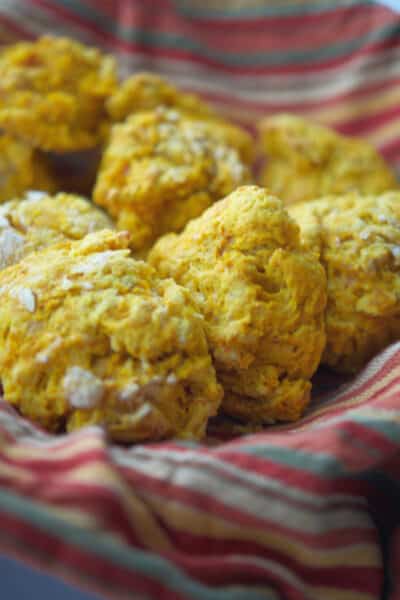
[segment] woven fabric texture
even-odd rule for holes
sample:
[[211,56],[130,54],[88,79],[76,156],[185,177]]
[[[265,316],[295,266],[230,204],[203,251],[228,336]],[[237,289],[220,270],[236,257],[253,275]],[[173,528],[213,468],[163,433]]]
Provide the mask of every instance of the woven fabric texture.
[[[383,351],[356,379],[332,391],[324,391],[297,425],[268,428],[264,432],[204,445],[169,442],[128,448],[109,445],[98,427],[59,437],[45,434],[20,417],[5,403],[0,401],[0,550],[109,598],[231,600],[400,600],[400,342]],[[258,116],[284,109],[311,116],[346,133],[368,137],[394,166],[400,167],[400,15],[380,4],[360,0],[308,2],[302,1],[218,0],[0,0],[0,40],[4,43],[46,32],[68,35],[117,54],[123,74],[140,68],[160,71],[184,88],[199,92],[231,117],[251,127]]]

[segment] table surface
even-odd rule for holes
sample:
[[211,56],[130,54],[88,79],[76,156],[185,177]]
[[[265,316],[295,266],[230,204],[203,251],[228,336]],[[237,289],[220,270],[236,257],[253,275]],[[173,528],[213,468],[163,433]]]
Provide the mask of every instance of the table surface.
[[46,600],[99,600],[99,597],[77,590],[69,585],[60,580],[35,571],[23,564],[0,555],[0,566],[1,598],[5,600],[31,600],[35,599]]

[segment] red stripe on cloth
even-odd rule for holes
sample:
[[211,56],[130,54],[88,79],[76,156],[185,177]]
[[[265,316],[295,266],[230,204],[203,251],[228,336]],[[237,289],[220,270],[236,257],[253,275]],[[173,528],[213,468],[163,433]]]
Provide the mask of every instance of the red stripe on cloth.
[[[111,3],[107,0],[85,0],[84,4],[91,7],[99,14],[104,17],[109,17],[117,23],[122,23],[126,27],[134,27],[150,20],[158,22],[162,21],[174,24],[179,24],[179,32],[188,26],[191,33],[193,30],[207,33],[211,30],[216,30],[220,34],[228,35],[232,32],[236,35],[244,30],[252,35],[259,33],[264,36],[267,28],[271,27],[273,33],[278,28],[286,29],[292,36],[298,33],[292,29],[297,26],[315,35],[316,24],[325,36],[325,45],[330,42],[337,42],[345,31],[352,26],[354,33],[353,38],[360,34],[383,24],[393,22],[393,11],[382,5],[358,6],[337,6],[332,10],[324,12],[305,13],[300,15],[287,14],[280,16],[268,15],[251,18],[242,16],[225,18],[217,15],[214,19],[192,17],[189,11],[181,12],[175,3],[170,0],[152,0],[152,12],[149,18],[148,8],[141,0],[119,1]],[[334,36],[334,31],[339,37]]]
[[189,62],[198,65],[213,68],[217,71],[230,75],[240,76],[253,75],[287,75],[312,74],[316,72],[349,68],[353,63],[359,63],[364,60],[364,64],[368,64],[366,59],[373,55],[378,55],[386,50],[400,48],[400,39],[388,39],[382,42],[367,45],[352,53],[336,59],[328,59],[321,61],[314,61],[306,64],[284,63],[277,65],[265,65],[261,66],[250,65],[242,66],[238,65],[232,66],[224,64],[219,61],[198,56],[193,52],[168,48],[157,48],[135,43],[127,43],[108,36],[101,36],[108,42],[108,47],[112,47],[123,54],[142,57],[144,61],[149,58],[155,59],[171,59],[184,62]]
[[172,58],[185,61],[189,59],[195,63],[215,67],[226,73],[245,74],[266,74],[278,73],[283,74],[312,72],[316,70],[332,68],[339,65],[347,65],[361,58],[388,48],[400,47],[400,39],[390,38],[382,42],[367,44],[358,50],[337,59],[329,59],[319,62],[315,61],[310,64],[286,64],[260,67],[251,65],[241,66],[230,66],[209,58],[198,56],[195,52],[168,48],[157,48],[135,42],[126,42],[112,33],[107,33],[93,23],[84,20],[73,12],[59,5],[55,6],[47,0],[31,0],[31,4],[40,6],[53,14],[91,34],[95,42],[129,54],[143,55],[147,57],[155,57]]
[[0,24],[6,28],[10,32],[15,35],[17,39],[33,39],[35,36],[29,31],[29,27],[23,27],[21,23],[13,19],[7,18],[4,14],[0,14]]
[[[230,26],[222,20],[215,21],[211,23],[182,16],[161,2],[155,2],[151,15],[149,15],[147,6],[141,2],[120,3],[121,8],[115,7],[113,11],[108,11],[116,29],[119,24],[126,30],[130,27],[135,30],[139,27],[162,35],[185,37],[213,50],[224,51],[228,54],[248,51],[251,46],[251,52],[288,51],[287,39],[290,34],[290,51],[310,49],[315,50],[319,48],[344,43],[369,34],[393,22],[393,16],[386,8],[375,6],[368,10],[356,9],[345,15],[334,12],[324,16],[309,15],[309,19],[301,17],[260,19],[249,22],[241,20],[239,27]],[[92,27],[96,19],[80,17],[88,27]],[[318,27],[314,26],[318,19]]]
[[[353,509],[361,507],[360,497],[345,496],[337,498],[324,495],[320,499],[324,501],[319,505],[311,500],[307,501],[304,496],[295,498],[269,486],[258,484],[247,476],[251,471],[238,468],[235,464],[236,475],[229,468],[233,466],[230,462],[221,460],[214,455],[210,455],[210,462],[206,463],[198,460],[187,458],[184,462],[174,460],[174,457],[163,451],[162,463],[168,465],[171,470],[176,470],[183,467],[193,469],[193,472],[199,471],[211,477],[217,477],[228,485],[233,485],[239,488],[244,486],[258,496],[279,499],[289,507],[308,510],[317,515],[321,512],[321,515],[334,509]],[[119,466],[125,478],[130,481],[131,485],[135,487],[135,468],[133,463],[131,466]],[[157,459],[156,455],[140,456],[140,460],[149,465],[149,473],[152,469],[152,461]]]
[[316,456],[321,455],[341,463],[342,469],[354,471],[370,468],[381,461],[381,457],[389,455],[397,450],[398,445],[393,441],[364,425],[353,422],[349,419],[336,424],[332,427],[325,427],[319,430],[299,433],[292,436],[288,445],[287,435],[271,435],[268,441],[268,446],[296,449]]
[[[318,566],[318,564],[306,566],[299,561],[293,560],[286,554],[270,547],[266,549],[257,546],[257,544],[233,539],[226,540],[212,539],[193,536],[186,532],[176,531],[174,536],[171,532],[172,539],[181,549],[180,557],[173,557],[178,564],[194,577],[209,585],[218,585],[224,583],[227,574],[214,563],[221,564],[225,557],[235,556],[243,558],[243,575],[240,580],[241,583],[250,583],[252,579],[245,567],[251,562],[245,558],[256,555],[276,564],[283,565],[300,580],[311,586],[325,586],[332,589],[352,590],[359,592],[369,592],[377,586],[381,576],[381,566],[375,567],[367,565],[362,567],[345,564],[329,567]],[[191,567],[192,560],[186,560],[186,556],[194,553],[194,547],[196,556],[196,567]],[[237,560],[236,567],[240,567],[240,559]],[[374,544],[378,542],[375,535]],[[338,581],[339,572],[341,576]]]
[[[86,580],[93,577],[93,587],[100,586],[101,591],[114,587],[133,590],[137,593],[147,593],[152,598],[179,598],[184,597],[160,584],[140,573],[129,571],[92,554],[88,554],[65,540],[60,545],[55,537],[2,513],[2,526],[4,534],[0,542],[0,547],[6,548],[6,535],[18,540],[22,557],[28,551],[30,558],[33,547],[38,561],[43,560],[45,555],[55,571],[62,565],[62,570],[72,569]],[[288,598],[304,600],[301,578],[296,584],[292,585],[293,576],[287,568],[287,577],[276,571],[273,565],[246,560],[244,556],[211,556],[206,558],[188,554],[175,556],[175,564],[183,567],[186,572],[197,577],[201,582],[224,585],[228,580],[230,585],[250,583],[250,588],[268,582],[274,584]],[[373,593],[377,590],[380,577],[376,569],[370,569],[368,573],[359,573],[359,568],[352,571],[352,583],[348,582],[347,589],[361,589]],[[335,589],[343,586],[335,582]],[[322,582],[326,580],[322,576]]]
[[387,142],[380,147],[380,150],[385,159],[389,162],[395,163],[396,162],[400,163],[400,139],[396,138],[388,142]]
[[23,468],[36,470],[40,472],[46,473],[46,476],[57,476],[62,472],[72,471],[76,468],[99,462],[106,464],[107,460],[106,448],[91,448],[87,450],[76,451],[76,454],[70,457],[61,457],[57,456],[57,449],[52,448],[51,451],[53,455],[51,459],[46,456],[46,449],[43,449],[42,454],[38,458],[29,456],[29,445],[22,444],[18,444],[20,453],[26,452],[26,454],[18,458],[13,458],[8,454],[7,449],[0,448],[0,457],[6,464]]
[[[253,448],[265,448],[265,455],[268,456],[268,448],[277,448],[290,449],[304,454],[304,461],[307,462],[307,455],[312,460],[314,456],[319,456],[327,462],[324,470],[329,473],[329,461],[339,464],[344,473],[361,470],[368,468],[373,468],[381,462],[383,456],[389,456],[398,450],[398,444],[373,429],[368,428],[367,424],[362,424],[352,421],[350,417],[317,430],[304,431],[297,433],[293,432],[288,441],[287,434],[277,435],[273,431],[269,434],[259,434],[252,444]],[[229,461],[236,460],[229,453]],[[392,417],[388,414],[388,421]]]
[[[231,465],[248,472],[274,479],[287,485],[292,485],[307,492],[313,492],[317,494],[325,492],[327,488],[331,488],[332,483],[321,474],[318,474],[277,462],[269,457],[266,450],[265,456],[260,456],[248,453],[235,446],[235,442],[230,442],[217,447],[211,452],[210,456],[216,456],[221,462]],[[252,436],[245,436],[249,446],[256,440],[262,444],[263,438],[268,445],[269,440],[269,433],[259,433]],[[351,482],[348,482],[348,492],[352,493]],[[199,454],[203,454],[204,450],[198,449]],[[342,489],[337,489],[338,494],[342,492]],[[134,467],[130,465],[131,471]]]
[[[245,507],[243,511],[217,497],[210,491],[205,490],[200,491],[195,486],[196,478],[193,472],[193,484],[186,486],[167,480],[163,477],[157,478],[140,470],[136,469],[133,464],[123,472],[133,487],[139,484],[141,489],[148,494],[154,494],[158,497],[177,501],[185,505],[194,507],[200,510],[206,511],[236,523],[253,527],[262,527],[264,522],[268,519],[267,502],[264,515],[250,513],[249,507]],[[275,479],[292,488],[309,489],[313,491],[315,495],[324,494],[332,490],[332,483],[322,478],[318,478],[306,471],[292,468],[285,465],[280,465],[270,459],[248,456],[230,454],[226,459],[228,464],[240,464],[250,472],[267,475],[270,479]],[[346,491],[360,495],[359,485],[354,486],[351,481],[346,480],[342,482],[338,478],[335,482],[335,493]],[[353,504],[349,506],[349,510],[359,511],[360,507]],[[326,514],[336,509],[327,506],[324,513]],[[302,477],[307,485],[301,486]],[[264,497],[268,498],[268,493],[264,493]],[[282,499],[282,506],[286,501]],[[224,480],[221,476],[221,485]],[[314,484],[317,479],[318,485]]]
[[[116,535],[122,540],[133,547],[142,548],[146,547],[141,538],[137,533],[133,518],[142,516],[129,513],[129,490],[125,490],[125,501],[115,489],[109,489],[101,485],[85,484],[81,483],[65,484],[58,482],[51,485],[49,490],[41,493],[27,495],[27,497],[33,498],[54,510],[60,509],[75,510],[83,515],[88,515],[92,520],[91,526],[95,528],[100,532]],[[148,546],[152,548],[154,544],[153,540],[149,540]],[[43,481],[41,488],[45,485]],[[41,482],[37,481],[39,486]]]
[[[248,514],[240,513],[245,517],[238,522],[234,512],[222,502],[217,510],[210,510],[207,502],[187,502],[187,497],[182,502],[182,495],[176,500],[175,488],[171,490],[164,490],[159,495],[166,502],[171,501],[178,502],[184,507],[200,509],[204,515],[204,508],[206,504],[207,512],[210,516],[209,523],[213,521],[214,515],[228,524],[237,525],[239,522],[241,527],[252,528],[256,527],[259,532],[265,532],[267,541],[269,534],[281,536],[289,542],[296,544],[300,543],[312,550],[331,550],[343,548],[360,543],[370,544],[377,541],[376,533],[371,524],[365,527],[344,525],[323,533],[319,532],[309,532],[291,527],[285,525],[284,514],[290,512],[291,506],[286,506],[282,500],[282,522],[278,522],[269,518],[267,512],[261,517],[247,519]],[[134,480],[144,486],[143,493],[149,506],[153,506],[154,512],[171,538],[181,530],[169,524],[159,512],[156,505],[150,499],[158,494],[150,479],[145,477],[141,478],[139,474]],[[238,532],[239,539],[235,539],[237,544],[245,543],[251,546],[254,554],[265,555],[269,552],[268,543],[262,544],[256,541],[243,540]],[[212,526],[208,527],[206,522],[204,530],[204,541],[207,537],[212,547],[217,538],[213,535]],[[358,516],[367,512],[367,507],[353,506],[354,515]],[[327,519],[330,511],[325,509],[323,516],[316,513],[315,523],[321,518]],[[229,536],[229,552],[233,551],[230,545],[234,538]],[[271,495],[265,494],[266,507]],[[190,493],[194,496],[197,492],[191,488]],[[197,539],[198,535],[193,533],[193,539]],[[192,550],[196,547],[196,551],[200,551],[194,543]],[[188,531],[183,534],[191,535]],[[307,515],[310,517],[310,510]]]
[[[335,493],[355,494],[362,495],[359,482],[347,477],[329,473],[328,465],[322,466],[319,474],[313,473],[304,467],[307,463],[307,453],[305,454],[303,467],[296,467],[285,464],[280,464],[276,459],[268,458],[268,449],[265,450],[265,456],[247,455],[243,453],[235,452],[234,450],[228,451],[223,450],[220,456],[225,461],[252,472],[275,479],[291,487],[319,494],[328,494],[334,486]],[[263,434],[257,434],[257,441],[262,442],[260,438]],[[308,456],[311,460],[312,455]],[[268,438],[266,442],[268,445]]]
[[[67,459],[60,458],[52,461],[45,461],[42,457],[38,459],[12,458],[7,455],[7,449],[0,448],[0,466],[15,467],[4,472],[7,474],[0,474],[0,481],[3,487],[14,490],[26,497],[33,498],[49,506],[75,509],[90,516],[101,529],[105,528],[111,531],[117,531],[132,544],[140,545],[140,540],[136,535],[121,494],[126,490],[122,480],[118,481],[118,474],[108,462],[106,445],[104,447],[82,451],[77,455]],[[78,473],[84,468],[88,469],[92,467],[95,469],[99,466],[109,469],[110,480],[106,483],[109,487],[113,482],[113,488],[107,487],[101,480],[97,485],[91,482],[87,483],[78,479]],[[21,469],[29,473],[29,477],[20,477]]]
[[[190,575],[200,578],[204,576],[204,583],[211,582],[218,588],[226,585],[230,587],[247,585],[246,590],[250,593],[253,587],[260,593],[259,585],[271,587],[279,594],[279,598],[287,600],[306,600],[308,593],[307,588],[302,580],[295,577],[284,565],[268,564],[263,565],[262,561],[248,560],[244,557],[215,556],[207,558],[201,557],[192,557],[188,554],[181,559],[180,563]],[[268,593],[266,589],[264,597],[268,598]]]
[[[139,546],[137,540],[129,534],[130,523],[124,518],[120,519],[121,508],[118,501],[109,493],[99,487],[98,489],[76,484],[70,488],[59,483],[57,493],[60,501],[55,502],[57,506],[64,505],[72,509],[75,507],[95,517],[98,512],[103,518],[99,524],[102,530],[107,530],[107,523],[104,519],[104,514],[109,515],[110,519],[110,529],[117,532],[134,545]],[[304,577],[311,577],[314,584],[319,578],[327,584],[329,577],[329,573],[332,569],[318,568],[318,573],[314,573],[314,568],[299,565],[289,557],[271,549],[260,546],[256,543],[245,543],[240,541],[230,540],[229,553],[254,553],[282,563],[300,573]],[[345,547],[347,538],[349,543],[365,543],[375,540],[371,530],[360,530],[354,528],[348,531],[344,529],[339,532],[323,534],[324,548],[329,547],[335,536],[337,544],[341,535],[340,547]],[[273,531],[284,534],[288,538],[291,531],[267,521],[263,526],[264,531]],[[146,487],[136,476],[135,481],[135,488],[140,487],[142,495],[146,493]],[[184,561],[173,553],[167,555],[178,564],[185,565]],[[212,537],[208,539],[216,552],[218,544]],[[196,544],[191,547],[196,549],[196,554],[201,554],[202,550],[201,546]],[[104,506],[100,506],[103,510],[98,510],[97,505],[100,499],[104,499]],[[353,576],[358,573],[358,569],[352,569]],[[169,533],[173,538],[173,530],[166,528]],[[199,574],[199,578],[205,581],[204,574]],[[227,518],[227,511],[224,509],[223,516]],[[332,585],[336,574],[332,573]],[[373,575],[369,569],[368,577]],[[306,540],[306,544],[310,545],[310,541]],[[237,517],[233,521],[237,524]],[[193,501],[189,504],[193,507]],[[167,497],[171,497],[170,492]],[[194,543],[196,538],[192,538]],[[367,578],[363,576],[363,581]],[[222,545],[221,550],[225,549]]]
[[[236,539],[231,536],[227,539],[222,539],[207,533],[207,526],[203,535],[192,534],[188,531],[182,530],[168,526],[168,523],[164,523],[164,527],[168,534],[170,539],[179,550],[184,552],[196,549],[196,554],[209,554],[211,548],[213,553],[222,555],[227,553],[232,554],[238,553],[269,557],[277,556],[280,552],[274,553],[273,543],[263,545],[255,541],[245,540],[240,538]],[[317,535],[313,537],[305,535],[303,539],[299,539],[295,530],[276,525],[270,520],[264,527],[266,532],[276,535],[281,534],[287,546],[303,541],[303,545],[309,552],[344,551],[348,548],[363,544],[371,548],[379,542],[375,529],[368,530],[355,527],[342,529]],[[286,560],[286,554],[281,557],[280,564],[291,565],[296,572],[302,571],[301,548],[299,548],[299,560],[292,563]],[[321,567],[314,565],[309,569],[325,570]],[[329,571],[338,567],[324,567]],[[284,511],[281,517],[284,518]],[[359,567],[362,569],[367,567]]]
[[[228,107],[234,105],[238,109],[243,109],[243,111],[251,112],[250,119],[258,118],[255,113],[259,113],[259,117],[277,112],[293,112],[303,114],[312,117],[312,111],[316,109],[327,108],[344,105],[351,106],[352,100],[365,100],[375,98],[381,92],[397,88],[400,84],[400,78],[396,77],[373,83],[364,82],[357,87],[347,92],[333,95],[314,101],[308,99],[302,102],[273,102],[267,99],[262,102],[253,100],[249,91],[249,99],[243,99],[239,96],[233,96],[223,92],[213,91],[204,91],[188,86],[180,86],[187,91],[199,93],[203,98],[212,103]],[[260,81],[260,88],[264,83]]]
[[[200,455],[209,453],[227,466],[232,465],[245,472],[253,473],[262,477],[265,476],[272,480],[276,480],[286,485],[317,494],[325,494],[328,489],[332,489],[332,477],[335,482],[335,493],[360,494],[358,483],[354,484],[349,478],[329,475],[323,467],[319,473],[293,466],[286,463],[282,463],[269,456],[268,451],[273,430],[266,429],[265,431],[235,439],[234,441],[224,443],[212,450],[199,448],[195,451]],[[289,449],[292,442],[292,437],[297,432],[293,429],[284,446]],[[253,450],[257,447],[266,449],[264,455],[256,455]],[[246,454],[246,449],[250,447],[250,452]],[[130,465],[129,469],[134,469],[134,465]],[[129,477],[129,470],[124,473]],[[185,449],[181,448],[184,455]]]
[[86,552],[81,548],[65,539],[59,539],[55,534],[51,535],[43,530],[4,512],[0,512],[3,534],[0,538],[0,548],[6,550],[11,542],[11,546],[18,549],[18,555],[22,557],[29,556],[38,566],[42,566],[46,557],[47,568],[51,567],[52,571],[61,571],[62,575],[66,569],[75,574],[79,574],[85,582],[90,580],[92,587],[103,593],[107,590],[117,589],[124,593],[128,590],[143,595],[149,594],[151,598],[173,598],[179,600],[185,600],[185,597],[174,590],[168,590],[174,595],[164,596],[168,588],[143,573],[129,569],[108,560],[97,554]]
[[372,568],[366,569],[354,568],[350,574],[350,569],[339,568],[331,573],[328,579],[324,573],[319,577],[313,576],[312,582],[290,570],[283,564],[268,560],[252,560],[242,555],[232,557],[228,555],[222,556],[198,557],[192,558],[188,552],[180,558],[178,563],[186,572],[207,584],[217,586],[222,585],[228,581],[230,585],[249,584],[248,590],[251,590],[251,585],[264,584],[274,584],[283,599],[296,598],[303,600],[316,597],[311,590],[315,586],[325,586],[332,591],[348,590],[348,594],[356,592],[371,594],[374,599],[381,589],[381,569]]
[[[43,488],[47,486],[45,481],[36,480],[36,489],[27,490],[17,484],[8,482],[2,483],[3,487],[10,489],[22,496],[41,504],[43,508],[47,508],[55,514],[60,510],[75,511],[81,515],[80,526],[86,528],[94,528],[102,534],[107,533],[116,536],[132,547],[141,548],[145,547],[132,524],[132,519],[120,499],[111,491],[107,492],[105,488],[80,485],[75,486],[51,485],[51,490],[43,494]],[[154,545],[149,542],[150,548]]]
[[354,115],[352,119],[344,122],[335,123],[335,128],[342,133],[346,135],[366,135],[375,129],[392,121],[397,121],[400,116],[400,105],[391,107],[384,110],[369,114],[358,118]]
[[[329,417],[340,415],[343,411],[350,410],[360,407],[369,402],[370,395],[366,394],[371,386],[375,385],[385,376],[397,367],[400,361],[400,350],[390,357],[379,370],[372,372],[372,374],[364,379],[359,378],[350,386],[346,386],[348,390],[335,397],[334,399],[325,403],[323,409],[315,414],[306,415],[301,421],[299,425],[302,429],[312,423],[316,423]],[[367,396],[364,400],[358,400],[353,406],[344,406],[344,403],[353,399],[357,399],[364,394]],[[281,431],[292,429],[289,424],[278,429]],[[360,379],[362,383],[357,383]],[[394,386],[397,381],[397,377],[395,381]],[[387,384],[390,386],[393,384]]]
[[[292,14],[288,11],[286,14],[274,16],[270,14],[266,16],[244,17],[240,15],[226,18],[217,15],[214,19],[208,19],[204,18],[198,19],[194,16],[193,21],[198,22],[210,27],[218,26],[226,28],[240,29],[244,27],[255,28],[263,27],[267,24],[272,24],[278,27],[285,26],[289,29],[299,25],[306,27],[310,27],[321,26],[321,24],[330,24],[333,28],[342,26],[352,20],[360,19],[364,18],[368,21],[374,21],[385,15],[392,20],[395,16],[392,10],[385,6],[379,4],[375,4],[358,6],[347,6],[332,2],[330,10],[298,13]],[[170,0],[166,0],[173,11],[174,5]],[[92,3],[97,0],[88,0]],[[155,0],[162,3],[164,0]]]

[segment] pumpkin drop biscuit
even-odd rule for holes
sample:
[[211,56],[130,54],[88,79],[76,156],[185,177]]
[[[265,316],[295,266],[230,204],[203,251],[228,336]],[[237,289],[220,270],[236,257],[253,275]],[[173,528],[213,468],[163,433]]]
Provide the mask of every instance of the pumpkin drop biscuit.
[[311,202],[290,207],[290,214],[300,225],[305,245],[319,258],[326,271],[328,282],[328,301],[326,315],[327,343],[322,362],[339,372],[352,373],[359,371],[365,363],[388,344],[400,338],[400,192],[393,191],[377,195],[362,195],[351,193],[341,196],[330,196]]
[[14,200],[0,205],[0,270],[18,262],[25,256],[33,252],[39,251],[53,244],[66,240],[78,240],[84,237],[88,233],[113,227],[112,221],[98,208],[81,197],[63,193],[52,196],[40,191],[30,191],[21,199]]
[[200,438],[204,433],[208,418],[216,413],[221,399],[222,391],[216,380],[206,341],[202,319],[192,306],[188,292],[171,280],[161,280],[149,265],[131,258],[129,248],[129,233],[104,231],[90,234],[80,241],[59,243],[39,253],[31,254],[18,264],[0,272],[0,371],[5,400],[13,405],[24,415],[51,431],[71,431],[90,424],[102,425],[111,439],[126,442],[157,440],[169,437]]
[[253,424],[299,419],[310,398],[310,379],[317,367],[325,344],[324,323],[324,312],[326,300],[326,279],[323,269],[313,254],[304,250],[300,242],[299,228],[284,209],[280,201],[261,188],[245,185],[210,208],[200,217],[190,222],[181,234],[170,234],[160,239],[150,252],[149,260],[163,276],[170,276],[187,288],[204,317],[207,336],[219,379],[226,391],[221,409],[227,414]]
[[123,81],[107,101],[107,109],[112,120],[116,122],[125,120],[129,116],[134,113],[156,109],[161,106],[178,109],[203,118],[216,118],[217,116],[215,112],[210,105],[200,99],[200,97],[193,94],[185,93],[174,86],[164,78],[154,73],[146,72],[139,72]]
[[186,93],[174,86],[164,78],[154,73],[140,72],[124,80],[107,102],[107,108],[112,121],[121,122],[134,113],[145,112],[161,108],[177,110],[199,120],[210,120],[218,123],[219,130],[224,129],[224,136],[230,145],[236,148],[242,158],[250,166],[254,159],[254,140],[245,130],[227,121],[197,95]]
[[93,196],[94,202],[103,207],[114,218],[119,229],[128,230],[133,234],[133,250],[145,251],[164,233],[181,230],[189,220],[198,216],[213,203],[240,185],[250,180],[250,171],[231,142],[224,126],[194,118],[176,111],[160,109],[155,111],[139,113],[131,116],[124,122],[113,127],[109,144],[104,153]]
[[33,146],[46,151],[63,152],[80,150],[96,146],[102,139],[108,120],[105,108],[105,101],[115,89],[117,83],[115,62],[113,58],[102,54],[96,49],[87,47],[67,38],[44,36],[33,42],[24,41],[5,48],[0,55],[0,128],[10,135],[20,138]]
[[329,194],[339,194],[355,191],[368,194],[376,194],[399,187],[393,173],[372,145],[365,140],[343,136],[326,127],[291,114],[279,114],[262,120],[260,124],[261,148],[267,159],[266,165],[261,175],[261,184],[267,187],[287,204],[308,201]]

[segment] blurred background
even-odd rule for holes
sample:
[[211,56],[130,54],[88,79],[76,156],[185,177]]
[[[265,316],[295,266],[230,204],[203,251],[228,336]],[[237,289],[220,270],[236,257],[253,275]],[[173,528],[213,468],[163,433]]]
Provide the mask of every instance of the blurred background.
[[347,134],[365,136],[376,145],[390,162],[399,164],[400,134],[400,20],[394,11],[399,1],[372,2],[365,0],[322,0],[315,2],[296,0],[57,0],[0,0],[0,41],[5,43],[22,38],[32,38],[44,32],[68,35],[117,54],[122,76],[141,68],[162,73],[184,88],[200,93],[226,114],[251,128],[260,116],[279,111],[290,111],[314,118]]

